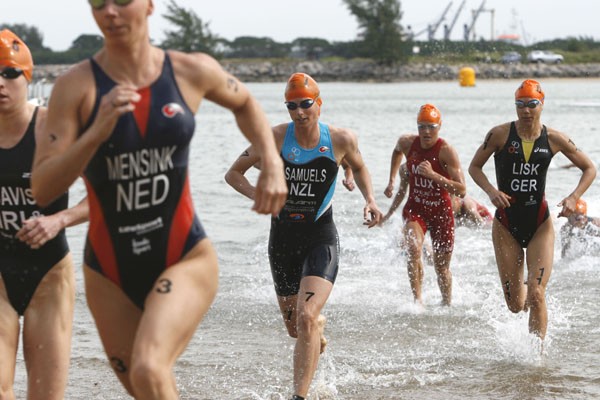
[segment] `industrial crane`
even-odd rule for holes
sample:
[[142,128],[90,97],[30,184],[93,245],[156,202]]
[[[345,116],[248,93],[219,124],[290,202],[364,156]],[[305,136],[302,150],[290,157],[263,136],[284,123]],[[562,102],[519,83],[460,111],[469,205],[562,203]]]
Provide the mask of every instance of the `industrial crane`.
[[480,6],[477,10],[473,10],[473,15],[472,20],[470,25],[465,24],[464,27],[464,39],[465,41],[469,41],[470,36],[473,31],[475,24],[480,14],[484,11],[485,1],[486,0],[483,0]]
[[434,36],[445,17],[453,2],[449,2],[449,3],[439,19],[433,24],[429,24],[426,28],[416,33],[412,34],[410,34],[411,38],[414,38],[426,32],[428,33],[428,40],[433,40]]
[[450,35],[457,21],[459,15],[467,0],[463,0],[455,14],[453,19],[451,23],[448,25],[444,25],[444,40],[450,40]]

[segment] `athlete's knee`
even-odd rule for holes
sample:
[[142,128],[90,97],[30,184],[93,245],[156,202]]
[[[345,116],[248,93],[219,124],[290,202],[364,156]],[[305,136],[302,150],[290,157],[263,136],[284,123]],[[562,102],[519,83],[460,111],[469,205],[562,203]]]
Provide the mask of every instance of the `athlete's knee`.
[[527,295],[527,302],[530,307],[535,309],[541,306],[545,303],[545,291],[543,287],[536,285],[529,289]]
[[319,311],[309,307],[299,310],[297,318],[297,331],[304,333],[310,333],[318,330],[318,320],[320,315]]
[[132,363],[129,375],[131,384],[136,395],[139,396],[140,392],[145,393],[164,393],[164,387],[169,385],[172,377],[172,373],[169,366],[163,364],[152,358],[142,356],[142,357],[132,359]]
[[518,313],[524,310],[524,302],[508,301],[507,299],[507,306],[509,310],[513,313]]
[[286,320],[285,323],[286,328],[289,336],[293,338],[297,338],[298,336],[297,329],[297,325],[296,321],[289,320]]

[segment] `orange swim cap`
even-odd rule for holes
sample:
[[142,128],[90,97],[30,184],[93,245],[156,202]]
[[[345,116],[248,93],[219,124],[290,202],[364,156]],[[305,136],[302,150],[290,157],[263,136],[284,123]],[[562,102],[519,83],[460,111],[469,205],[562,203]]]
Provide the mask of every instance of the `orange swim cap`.
[[8,29],[0,30],[0,64],[1,66],[18,68],[24,70],[24,75],[27,81],[31,82],[33,69],[33,60],[30,51],[26,45],[18,36]]
[[575,208],[575,212],[585,215],[587,215],[587,205],[586,201],[580,198],[581,199],[577,200]]
[[534,80],[524,80],[521,84],[515,93],[515,99],[526,98],[534,98],[540,100],[543,104],[545,95],[541,87],[540,83]]
[[303,73],[293,73],[287,83],[285,91],[285,100],[288,101],[299,98],[311,98],[316,101],[320,107],[322,103],[322,99],[320,97],[320,91],[317,82],[307,74]]
[[441,114],[439,110],[435,106],[431,104],[426,104],[421,106],[417,118],[417,122],[423,122],[439,124],[441,121]]

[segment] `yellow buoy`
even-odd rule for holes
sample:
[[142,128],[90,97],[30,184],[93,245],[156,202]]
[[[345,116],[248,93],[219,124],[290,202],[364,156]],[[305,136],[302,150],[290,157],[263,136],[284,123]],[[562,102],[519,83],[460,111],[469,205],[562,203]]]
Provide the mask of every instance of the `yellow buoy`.
[[474,69],[470,67],[464,67],[460,69],[459,74],[459,82],[461,86],[475,86],[475,78],[476,74]]

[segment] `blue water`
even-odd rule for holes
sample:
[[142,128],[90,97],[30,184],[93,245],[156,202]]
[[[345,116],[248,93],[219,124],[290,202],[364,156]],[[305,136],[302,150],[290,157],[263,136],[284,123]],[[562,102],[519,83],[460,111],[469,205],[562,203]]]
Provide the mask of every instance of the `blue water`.
[[[547,291],[549,322],[544,351],[527,330],[527,314],[514,315],[505,306],[497,274],[489,229],[458,228],[452,266],[454,284],[452,308],[439,307],[441,299],[432,266],[426,266],[423,295],[426,309],[413,306],[404,258],[398,247],[402,222],[397,214],[384,227],[368,230],[361,225],[363,201],[358,191],[348,193],[339,182],[334,201],[334,213],[340,236],[341,264],[337,281],[324,313],[328,319],[326,331],[329,343],[311,388],[309,399],[600,399],[600,318],[596,309],[600,295],[600,270],[597,249],[562,260],[557,239],[554,269]],[[269,219],[250,212],[251,203],[224,183],[223,174],[247,144],[230,114],[206,102],[197,117],[197,129],[191,161],[193,196],[200,216],[219,253],[221,278],[218,298],[175,368],[182,399],[289,399],[292,386],[292,339],[287,337],[277,306],[266,254]],[[379,207],[386,212],[391,202],[382,194],[387,182],[390,155],[399,135],[414,131],[418,106],[429,101],[439,106],[443,116],[442,136],[456,147],[466,175],[468,192],[490,208],[490,202],[466,173],[471,157],[491,127],[516,118],[512,96],[520,81],[478,81],[476,87],[464,88],[453,82],[374,84],[322,83],[322,121],[356,131],[361,151],[371,173]],[[542,82],[547,95],[542,122],[568,134],[598,165],[600,158],[598,115],[600,111],[600,80],[546,80]],[[109,367],[85,303],[81,271],[77,271],[78,288],[71,368],[67,399],[128,399]],[[559,168],[569,161],[556,156],[548,174],[547,195],[557,233],[564,221],[556,218],[558,202],[575,187],[578,170]],[[274,125],[290,119],[283,105],[283,84],[249,84]],[[77,265],[81,264],[85,225],[69,230],[69,237]],[[596,182],[586,194],[589,214],[600,216],[600,186]],[[16,389],[18,398],[25,393],[24,366],[20,357]],[[84,189],[79,181],[73,189],[73,202],[81,197]],[[490,160],[484,169],[493,180],[493,164]]]

